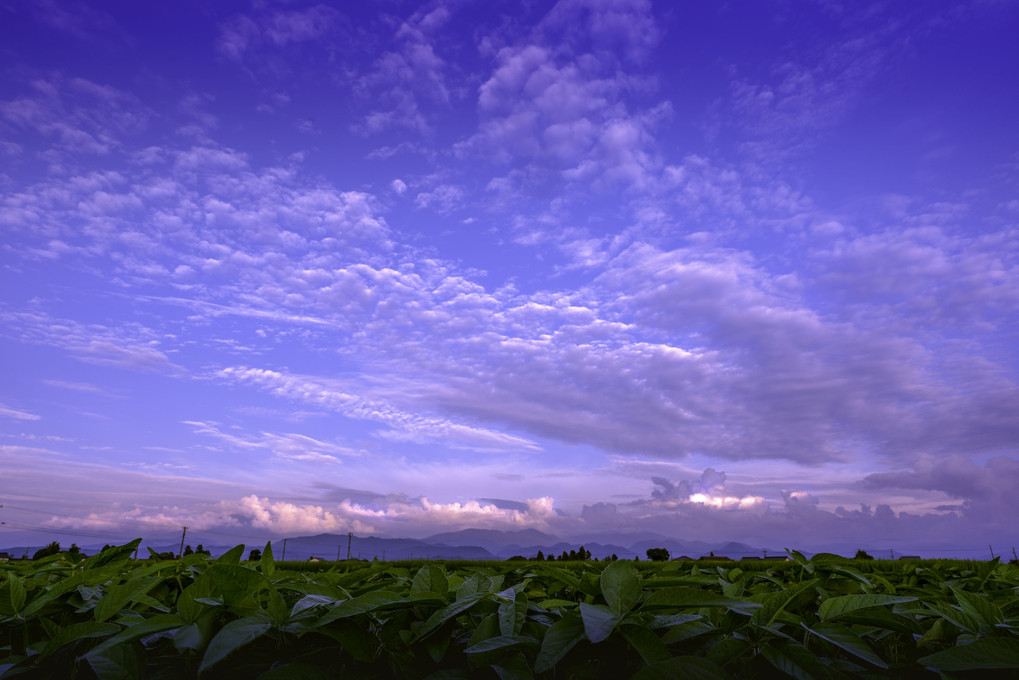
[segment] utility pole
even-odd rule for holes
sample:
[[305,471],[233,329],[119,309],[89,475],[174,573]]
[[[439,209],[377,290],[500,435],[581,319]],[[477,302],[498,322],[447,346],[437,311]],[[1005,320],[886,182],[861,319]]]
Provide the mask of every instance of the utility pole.
[[1013,545],[1012,549],[1014,560],[1017,562],[1019,562],[1019,556],[1017,556],[1016,551],[1014,546]]
[[285,561],[285,555],[287,539],[285,537],[283,540],[283,545],[282,552],[281,561]]
[[352,532],[348,532],[348,537],[347,556],[347,560],[351,559],[351,550]]
[[179,553],[178,552],[178,557],[181,558],[183,557],[183,552],[184,542],[186,534],[187,528],[185,525],[183,528],[182,536]]
[[340,555],[341,547],[342,546],[338,545],[337,550],[337,555],[336,560],[339,561],[340,559]]
[[995,556],[993,551],[993,547],[989,544],[989,548],[992,560],[995,559]]

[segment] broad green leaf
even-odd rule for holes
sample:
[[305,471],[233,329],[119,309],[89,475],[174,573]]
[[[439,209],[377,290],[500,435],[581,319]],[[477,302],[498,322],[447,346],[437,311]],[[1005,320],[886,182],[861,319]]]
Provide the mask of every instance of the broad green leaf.
[[8,573],[6,581],[0,591],[0,617],[14,616],[18,614],[24,606],[26,598],[26,591],[23,582],[16,573]]
[[481,653],[520,645],[538,648],[540,643],[532,637],[519,635],[502,635],[484,640],[465,649],[464,653],[470,654]]
[[876,594],[855,594],[853,595],[846,595],[830,598],[822,602],[818,610],[818,616],[823,621],[828,621],[853,611],[873,607],[884,606],[916,601],[917,597],[910,597]]
[[947,642],[954,641],[957,637],[959,633],[959,629],[949,621],[943,618],[938,618],[917,642],[917,648],[923,648],[934,642]]
[[845,575],[858,581],[868,587],[872,587],[872,582],[856,570],[850,567],[843,565],[831,565],[829,568],[831,572]]
[[798,584],[794,584],[778,592],[770,593],[762,599],[761,607],[753,612],[749,623],[754,626],[772,626],[784,611],[794,611],[799,607],[805,605],[816,597],[817,579]]
[[601,591],[610,610],[620,617],[634,607],[641,595],[641,587],[639,579],[628,561],[619,560],[613,562],[601,572],[599,583]]
[[275,573],[276,568],[272,548],[271,541],[268,541],[264,549],[261,554],[259,565],[261,573],[268,578],[271,578]]
[[984,625],[982,620],[963,610],[954,608],[943,602],[926,602],[926,606],[937,613],[945,620],[957,627],[970,633],[978,634]]
[[738,659],[742,656],[752,652],[753,647],[747,640],[733,637],[725,637],[707,651],[707,659],[724,667]]
[[493,664],[491,667],[500,680],[533,680],[533,673],[529,665],[525,656],[518,652],[507,660],[497,664]]
[[134,598],[145,593],[163,580],[158,576],[140,579],[132,578],[123,583],[110,588],[96,606],[94,610],[94,617],[96,621],[101,622],[106,621],[118,613],[130,601]]
[[169,614],[161,614],[128,627],[116,634],[108,638],[84,656],[88,657],[105,655],[106,651],[120,644],[181,627],[188,622],[175,615]]
[[228,622],[219,630],[209,643],[202,660],[199,670],[200,674],[221,661],[234,651],[260,637],[270,630],[272,626],[271,622],[260,618],[246,617]]
[[201,650],[209,641],[209,632],[204,627],[197,623],[189,623],[176,631],[173,637],[173,642],[175,647],[178,651]]
[[919,659],[919,663],[939,671],[960,671],[980,669],[1019,669],[1019,639],[1011,638],[980,638],[968,644],[956,646]]
[[378,640],[373,632],[355,620],[347,619],[341,619],[330,625],[317,628],[314,632],[330,637],[338,642],[344,651],[356,660],[366,663],[374,662],[379,644]]
[[266,610],[277,626],[283,626],[287,621],[289,617],[289,607],[281,594],[273,587],[269,585],[269,600],[266,607]]
[[664,628],[686,623],[703,618],[700,614],[674,614],[672,615],[656,615],[651,618],[648,624],[650,628],[655,629]]
[[894,612],[884,608],[868,608],[844,614],[838,618],[842,624],[857,624],[905,633],[910,635],[923,633],[922,628],[914,619]]
[[864,640],[848,628],[834,624],[819,624],[809,627],[804,624],[802,625],[814,635],[827,641],[857,657],[881,668],[888,668],[887,664],[870,648]]
[[90,653],[85,657],[95,673],[99,680],[133,680],[145,677],[145,664],[143,655],[139,646],[134,644],[122,644],[105,650],[100,653]]
[[961,609],[980,622],[980,634],[993,635],[997,632],[994,629],[996,625],[1004,622],[1004,617],[1000,609],[993,603],[977,594],[967,592],[954,587],[950,587]]
[[487,593],[478,593],[461,599],[460,599],[435,612],[431,615],[417,635],[417,639],[422,639],[451,618],[457,616],[473,606],[482,599],[487,596]]
[[760,607],[760,604],[741,599],[727,597],[708,591],[683,587],[664,588],[654,593],[642,604],[642,609],[685,607],[693,608],[710,607],[727,607],[740,611]]
[[78,565],[78,569],[85,570],[97,569],[112,564],[128,560],[131,556],[138,548],[142,540],[138,538],[124,545],[111,547],[97,554],[87,558]]
[[695,620],[687,623],[680,624],[670,627],[665,633],[662,638],[664,643],[668,645],[695,637],[716,632],[716,629],[704,620]]
[[514,599],[501,602],[498,610],[500,629],[501,635],[517,635],[526,619],[528,604],[527,596],[521,593],[515,593]]
[[197,578],[180,593],[177,602],[177,613],[189,623],[195,622],[208,609],[208,605],[203,603],[202,600],[207,600],[216,592],[215,582],[210,574],[206,572]]
[[827,677],[828,673],[826,665],[817,658],[815,654],[805,647],[797,642],[779,638],[771,640],[760,650],[763,657],[773,666],[780,671],[798,680],[814,680]]
[[720,666],[700,657],[688,656],[681,656],[646,666],[632,676],[630,680],[675,680],[679,678],[686,680],[730,680],[730,676]]
[[479,594],[483,594],[494,593],[500,589],[503,580],[503,576],[492,577],[478,573],[473,573],[459,586],[456,592],[456,598],[457,600]]
[[395,602],[402,602],[403,598],[396,594],[388,591],[379,590],[369,592],[354,598],[347,600],[338,603],[319,619],[314,627],[321,627],[335,620],[361,614]]
[[263,589],[269,587],[269,581],[264,575],[253,569],[235,564],[216,562],[209,569],[207,573],[211,575],[219,590],[227,607],[239,604],[246,599],[253,598]]
[[419,570],[413,579],[410,592],[414,594],[422,592],[430,592],[440,594],[445,594],[448,590],[448,582],[447,577],[443,569],[435,563],[428,562]]
[[667,660],[671,655],[667,647],[655,633],[642,625],[632,624],[622,624],[619,628],[620,632],[630,645],[640,656],[646,665]]
[[87,576],[87,572],[77,572],[63,580],[49,587],[29,602],[20,613],[21,617],[26,619],[31,616],[40,611],[49,604],[66,593],[77,588],[81,584],[85,582]]
[[603,605],[596,605],[581,603],[579,609],[584,625],[585,633],[590,642],[598,643],[609,637],[622,617]]
[[467,642],[467,646],[472,646],[490,638],[496,637],[500,635],[499,626],[497,619],[497,614],[493,613],[483,617]]
[[563,582],[575,591],[583,591],[580,579],[573,574],[563,569],[551,566],[542,565],[539,569],[540,573],[549,577],[553,580],[557,580]]
[[579,615],[575,613],[570,613],[562,619],[553,624],[547,631],[542,642],[541,648],[534,664],[534,672],[538,674],[543,673],[553,668],[585,635],[584,623]]
[[571,600],[555,599],[550,599],[544,600],[538,603],[538,606],[544,609],[552,609],[564,607],[573,607],[577,606],[577,602]]
[[113,636],[121,630],[121,626],[113,623],[99,623],[92,621],[88,621],[69,625],[48,641],[41,655],[43,659],[66,645],[83,639]]
[[232,548],[216,559],[214,563],[220,565],[239,565],[243,555],[245,545],[241,544]]

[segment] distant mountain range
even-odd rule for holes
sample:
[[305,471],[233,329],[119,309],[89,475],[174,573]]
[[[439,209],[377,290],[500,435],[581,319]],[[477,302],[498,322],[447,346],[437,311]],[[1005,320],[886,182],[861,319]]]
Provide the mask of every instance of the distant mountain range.
[[[698,541],[685,542],[652,533],[588,536],[567,540],[533,529],[510,531],[483,529],[465,529],[458,531],[440,533],[420,539],[351,536],[335,534],[322,534],[274,540],[271,546],[276,560],[307,560],[314,557],[325,560],[352,558],[390,560],[423,559],[502,560],[515,556],[533,558],[540,552],[558,557],[564,552],[576,551],[583,547],[599,560],[614,554],[623,559],[645,558],[648,548],[666,548],[674,558],[685,556],[695,558],[712,554],[738,559],[745,556],[761,556],[766,552],[780,555],[782,551],[764,550],[742,543],[731,542],[709,543]],[[158,552],[177,552],[180,546],[178,542],[146,543]],[[203,546],[217,556],[233,546],[207,543]],[[13,556],[30,555],[35,548],[12,547],[5,550]],[[84,552],[91,554],[101,549],[102,544],[81,546]],[[252,542],[247,549],[264,547],[264,543]],[[197,542],[188,540],[193,547]]]

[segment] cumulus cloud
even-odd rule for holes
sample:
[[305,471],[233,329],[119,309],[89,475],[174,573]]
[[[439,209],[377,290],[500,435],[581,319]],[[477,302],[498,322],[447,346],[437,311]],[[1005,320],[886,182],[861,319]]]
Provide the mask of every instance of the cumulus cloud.
[[407,130],[424,136],[432,132],[429,111],[436,106],[447,111],[451,96],[446,84],[447,65],[436,49],[442,44],[439,33],[450,17],[451,10],[444,6],[421,8],[400,24],[392,38],[393,46],[376,59],[370,71],[357,80],[357,90],[362,98],[371,102],[372,109],[355,128],[365,134],[374,134],[395,130]]
[[559,2],[530,36],[517,44],[501,48],[496,55],[496,69],[478,91],[478,109],[483,117],[477,133],[457,147],[462,154],[482,153],[512,168],[509,174],[491,181],[489,187],[501,193],[533,190],[549,181],[576,182],[608,188],[643,187],[658,162],[652,152],[652,130],[668,111],[668,104],[652,106],[642,113],[631,113],[626,104],[628,92],[642,89],[635,78],[626,74],[621,64],[637,60],[653,46],[658,35],[648,2],[605,3]]
[[923,455],[915,462],[911,470],[874,473],[867,476],[861,482],[863,488],[877,490],[924,490],[941,492],[953,499],[964,501],[959,509],[964,516],[977,517],[988,523],[1010,523],[1009,514],[1015,503],[1015,491],[1019,486],[1019,460],[1010,456],[993,456],[981,465],[961,455],[942,457]]
[[16,130],[21,137],[27,131],[35,134],[54,153],[53,160],[60,163],[67,162],[73,154],[81,153],[106,155],[124,147],[125,138],[133,137],[146,128],[153,112],[133,95],[113,87],[81,78],[67,78],[56,76],[48,79],[37,79],[31,82],[27,92],[13,99],[0,102],[0,129]]
[[[336,29],[343,22],[340,13],[327,5],[320,4],[300,9],[266,9],[251,15],[238,14],[222,24],[216,46],[221,54],[232,61],[241,62],[251,58],[253,51],[256,59],[262,58],[260,51],[287,47],[295,44],[320,40]],[[274,65],[270,61],[267,66]]]

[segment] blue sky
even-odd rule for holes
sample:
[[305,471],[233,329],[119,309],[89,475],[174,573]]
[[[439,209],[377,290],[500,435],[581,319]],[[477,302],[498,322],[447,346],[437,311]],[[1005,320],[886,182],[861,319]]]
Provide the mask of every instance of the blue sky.
[[0,7],[0,450],[7,536],[129,536],[186,526],[238,536],[346,532],[415,537],[462,527],[535,528],[562,536],[651,531],[682,538],[807,548],[830,543],[968,551],[1017,542],[1013,499],[1019,484],[1019,90],[1019,7],[1008,1],[870,4],[796,1],[667,4],[633,0],[315,4],[298,1],[156,5],[17,1]]

